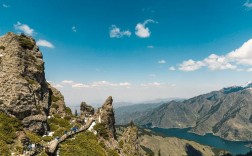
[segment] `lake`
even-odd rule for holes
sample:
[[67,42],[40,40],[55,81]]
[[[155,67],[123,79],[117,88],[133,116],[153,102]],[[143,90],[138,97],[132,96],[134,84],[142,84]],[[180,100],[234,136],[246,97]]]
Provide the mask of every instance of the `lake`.
[[207,134],[203,136],[188,132],[187,132],[190,128],[183,129],[173,128],[169,129],[157,128],[148,128],[153,131],[165,135],[163,136],[171,137],[175,137],[179,138],[193,141],[206,145],[220,149],[223,149],[228,151],[232,153],[233,154],[244,154],[250,151],[251,150],[247,147],[244,145],[246,145],[250,142],[232,141],[228,141],[221,138],[213,135],[211,134]]

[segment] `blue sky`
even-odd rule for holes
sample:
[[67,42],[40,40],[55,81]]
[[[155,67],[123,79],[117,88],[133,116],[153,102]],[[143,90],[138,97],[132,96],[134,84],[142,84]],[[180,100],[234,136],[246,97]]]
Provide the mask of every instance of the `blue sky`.
[[82,100],[91,103],[101,103],[107,96],[112,95],[116,101],[125,101],[136,102],[150,100],[158,98],[181,97],[190,97],[232,85],[240,85],[251,80],[252,72],[252,20],[252,1],[240,0],[148,0],[130,0],[126,1],[118,0],[84,0],[53,0],[34,1],[30,0],[0,0],[0,35],[5,35],[9,30],[18,33],[23,32],[35,38],[43,53],[46,69],[46,78],[63,93],[68,105],[78,105]]

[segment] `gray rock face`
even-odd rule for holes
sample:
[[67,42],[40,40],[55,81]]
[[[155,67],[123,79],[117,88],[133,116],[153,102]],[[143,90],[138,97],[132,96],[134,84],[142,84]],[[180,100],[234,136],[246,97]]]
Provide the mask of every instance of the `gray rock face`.
[[14,116],[23,121],[24,127],[37,133],[42,134],[48,129],[46,122],[46,117],[49,112],[50,100],[49,102],[50,95],[48,87],[45,78],[44,67],[44,63],[42,59],[42,55],[34,40],[30,37],[23,35],[18,35],[11,33],[9,33],[4,36],[0,37],[0,58],[0,110],[5,112],[10,115]]
[[208,133],[212,133],[225,139],[230,140],[242,140],[247,141],[252,139],[252,124],[251,120],[252,112],[252,91],[251,87],[232,87],[228,88],[225,88],[219,91],[216,91],[189,99],[182,102],[176,102],[174,101],[164,104],[145,115],[136,120],[135,122],[141,125],[150,125],[165,128],[183,128],[192,127],[191,131],[198,134],[202,135]]
[[116,135],[115,122],[114,112],[112,102],[113,104],[113,100],[111,96],[107,98],[105,102],[102,106],[102,107],[98,109],[95,115],[96,120],[101,123],[104,123],[105,124],[107,129],[109,133],[109,136],[112,138],[116,139]]

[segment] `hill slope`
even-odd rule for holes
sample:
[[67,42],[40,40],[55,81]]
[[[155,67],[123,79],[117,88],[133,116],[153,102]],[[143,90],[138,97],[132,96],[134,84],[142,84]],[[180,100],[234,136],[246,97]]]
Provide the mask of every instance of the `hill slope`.
[[252,138],[252,83],[242,86],[236,86],[223,89],[219,91],[214,91],[210,93],[202,95],[180,102],[172,101],[168,103],[164,104],[150,112],[149,112],[140,118],[135,120],[135,122],[141,125],[149,125],[164,128],[183,128],[192,127],[191,131],[199,134],[212,133],[225,139],[230,140],[251,140]]

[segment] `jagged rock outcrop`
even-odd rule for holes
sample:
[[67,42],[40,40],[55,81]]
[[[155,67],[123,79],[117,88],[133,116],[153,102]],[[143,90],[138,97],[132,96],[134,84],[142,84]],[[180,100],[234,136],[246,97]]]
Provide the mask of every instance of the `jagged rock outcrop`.
[[237,140],[248,141],[252,139],[252,83],[242,86],[237,86],[225,88],[221,90],[202,95],[186,100],[182,102],[178,102],[174,101],[164,104],[136,120],[136,122],[141,125],[149,125],[164,128],[181,128],[192,127],[191,130],[192,132],[203,135],[207,133],[212,133],[225,139],[230,140]]
[[48,125],[46,122],[46,118],[49,113],[50,101],[50,93],[45,78],[44,68],[44,64],[42,54],[39,49],[36,45],[35,40],[30,37],[23,35],[17,35],[13,33],[9,33],[4,36],[0,37],[0,110],[7,113],[9,115],[14,116],[22,121],[25,128],[32,131],[37,133],[42,134],[48,129]]
[[94,113],[95,111],[93,107],[87,104],[85,103],[87,102],[81,102],[80,108],[81,116],[88,117],[94,115]]
[[122,135],[119,140],[119,144],[120,152],[122,156],[129,156],[127,155],[134,156],[143,156],[144,154],[140,146],[140,140],[138,138],[138,128],[136,126],[132,125],[124,129],[124,133],[123,131]]
[[115,121],[114,112],[112,102],[113,104],[113,100],[111,96],[109,96],[106,100],[104,104],[103,104],[101,108],[98,108],[97,112],[95,114],[95,118],[98,122],[99,123],[104,123],[105,125],[105,127],[108,131],[109,137],[112,138],[116,139]]
[[64,99],[64,97],[61,93],[61,92],[57,90],[57,89],[53,87],[49,84],[48,85],[49,90],[51,94],[50,102],[51,101],[50,111],[50,115],[57,114],[61,116],[65,116],[66,114],[66,107]]

